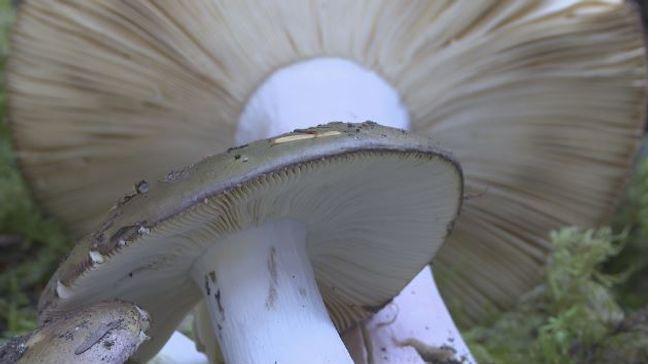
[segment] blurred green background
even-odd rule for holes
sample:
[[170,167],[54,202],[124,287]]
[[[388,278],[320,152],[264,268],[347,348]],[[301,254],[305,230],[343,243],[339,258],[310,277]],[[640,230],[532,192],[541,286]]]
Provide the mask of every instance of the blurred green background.
[[[628,187],[626,197],[610,226],[588,231],[571,227],[548,233],[554,242],[555,250],[548,265],[545,282],[526,295],[514,310],[494,317],[480,327],[465,328],[464,332],[477,358],[483,363],[648,363],[648,158],[644,154],[637,161],[635,175]],[[0,91],[0,224],[0,343],[9,337],[24,334],[36,327],[35,307],[39,293],[56,266],[73,243],[58,223],[41,212],[30,196],[29,190],[20,175],[11,146],[9,129],[7,125],[5,96],[3,87]],[[8,35],[14,15],[13,3],[9,0],[0,0],[0,77],[4,78],[4,68],[8,51]]]

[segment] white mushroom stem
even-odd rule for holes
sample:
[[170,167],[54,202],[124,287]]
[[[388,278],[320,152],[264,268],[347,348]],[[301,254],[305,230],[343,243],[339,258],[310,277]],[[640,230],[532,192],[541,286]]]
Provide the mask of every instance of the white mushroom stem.
[[176,331],[172,335],[159,353],[152,359],[147,364],[208,364],[208,360],[205,354],[198,352],[193,341],[180,332]]
[[217,242],[193,265],[192,274],[194,281],[202,288],[205,300],[209,309],[213,327],[226,363],[352,363],[351,358],[328,315],[316,283],[305,245],[306,233],[304,226],[292,220],[278,220],[233,234]]
[[474,360],[456,327],[438,291],[430,268],[426,267],[393,301],[364,324],[362,330],[347,332],[344,337],[345,343],[352,348],[352,354],[356,363],[406,362],[410,363],[443,362],[444,356],[450,355],[463,363],[474,363]]
[[257,89],[246,105],[240,117],[236,134],[236,144],[242,144],[271,137],[300,128],[306,128],[333,121],[356,122],[373,121],[383,125],[404,129],[409,129],[409,117],[406,109],[401,103],[398,93],[378,75],[349,61],[335,58],[320,58],[292,65],[277,71]]
[[[369,120],[388,126],[409,130],[409,116],[396,91],[378,75],[350,61],[331,58],[320,58],[292,65],[277,71],[262,84],[248,102],[241,116],[236,136],[238,144],[269,137],[298,128],[305,128],[321,123],[333,121],[359,122]],[[417,340],[430,346],[451,345],[469,362],[474,362],[435,285],[430,271],[426,268],[415,280],[417,294],[412,296],[406,288],[396,299],[401,317],[413,319],[393,321],[398,324],[388,330],[370,330],[369,340],[378,343],[364,342],[369,347],[384,347],[383,355],[375,357],[375,363],[387,362],[382,359],[386,354],[391,362],[418,360],[411,349],[402,349],[402,340]],[[369,324],[390,314],[394,306],[388,306],[375,317]],[[421,324],[428,328],[423,331],[416,329]]]

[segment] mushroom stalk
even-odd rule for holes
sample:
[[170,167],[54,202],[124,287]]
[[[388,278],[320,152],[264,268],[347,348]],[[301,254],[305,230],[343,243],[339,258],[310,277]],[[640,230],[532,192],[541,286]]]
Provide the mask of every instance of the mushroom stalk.
[[356,363],[402,362],[414,363],[421,362],[454,362],[447,359],[454,358],[456,362],[467,363],[475,362],[453,321],[440,295],[433,278],[432,271],[429,266],[421,271],[401,292],[393,301],[364,324],[361,331],[345,333],[344,339],[348,346],[357,349],[352,351]]
[[[397,92],[378,75],[350,61],[331,58],[319,58],[289,66],[277,71],[262,84],[251,97],[241,115],[236,137],[237,143],[246,143],[250,141],[269,137],[298,128],[304,128],[324,122],[338,120],[351,122],[369,120],[391,127],[410,129],[409,116]],[[388,330],[365,328],[369,335],[364,340],[365,352],[374,347],[385,348],[380,355],[375,357],[376,363],[384,362],[383,357],[388,356],[390,361],[409,360],[415,362],[422,353],[402,348],[409,345],[402,340],[417,340],[429,346],[452,346],[466,362],[474,362],[437,289],[429,269],[425,269],[414,279],[417,295],[412,295],[404,290],[397,299],[400,315],[411,318],[415,316],[413,320],[393,320],[398,324]],[[356,359],[357,343],[349,342],[349,338],[358,337],[360,328],[355,328],[356,335],[345,335],[345,342]],[[380,311],[368,325],[392,314],[392,305]],[[416,323],[425,323],[423,331],[410,327]]]
[[235,363],[352,363],[351,358],[328,315],[317,285],[306,250],[306,231],[303,225],[291,220],[278,220],[232,234],[212,246],[193,266],[192,275],[195,283],[201,287],[210,313],[213,328],[219,342],[226,362]]
[[148,362],[148,364],[208,364],[209,362],[205,354],[197,351],[195,343],[189,338],[177,330],[171,336],[166,343],[161,351],[157,353],[155,357]]

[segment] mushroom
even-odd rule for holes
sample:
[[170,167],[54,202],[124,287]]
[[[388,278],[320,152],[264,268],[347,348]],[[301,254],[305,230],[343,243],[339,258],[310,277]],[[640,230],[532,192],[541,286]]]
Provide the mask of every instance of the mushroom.
[[[194,318],[192,328],[193,337],[195,341],[196,350],[205,354],[211,364],[224,364],[222,353],[219,346],[216,334],[212,329],[211,321],[208,307],[205,302],[201,300],[198,305],[194,308],[193,313]],[[166,349],[167,345],[166,343],[162,349]]]
[[[163,347],[147,364],[206,364],[210,362],[204,352],[198,350],[197,343],[185,335],[181,332],[176,330],[171,335]],[[214,345],[218,345],[214,336]],[[207,321],[209,321],[209,317],[207,316]]]
[[[40,201],[79,233],[90,231],[113,201],[136,179],[153,179],[167,171],[249,139],[269,137],[280,132],[335,119],[354,121],[370,119],[430,136],[453,152],[465,168],[467,202],[452,236],[435,261],[435,277],[444,298],[463,313],[461,322],[472,323],[512,304],[539,281],[549,246],[546,231],[567,224],[589,226],[603,221],[618,200],[640,138],[646,97],[645,52],[640,20],[633,4],[620,0],[423,1],[419,2],[322,0],[269,2],[260,0],[181,2],[95,2],[77,1],[24,2],[13,34],[8,76],[12,131],[22,167]],[[329,75],[331,56],[347,61],[383,80],[383,86],[358,81],[363,71],[350,72],[358,76],[330,78],[332,87],[311,87],[303,82],[281,90],[288,98],[265,97],[255,109],[253,96],[275,75],[295,73],[310,61],[320,65],[305,73],[312,77]],[[417,294],[398,298],[400,319],[417,307]],[[298,110],[300,105],[318,106],[315,115],[271,112],[287,107]],[[426,295],[435,291],[428,285]]]
[[277,362],[348,363],[352,361],[338,333],[374,313],[393,298],[430,261],[451,229],[462,199],[462,172],[452,158],[435,148],[427,139],[372,123],[332,123],[250,143],[210,157],[182,171],[172,173],[138,193],[122,200],[107,216],[100,230],[82,239],[49,282],[38,306],[42,320],[106,298],[118,297],[137,303],[151,314],[150,339],[134,357],[141,362],[155,354],[182,318],[203,297],[226,362],[235,363]]
[[52,317],[40,327],[31,334],[13,339],[0,348],[0,363],[37,363],[96,364],[118,364],[126,362],[147,338],[145,333],[149,326],[149,318],[146,312],[132,304],[119,301],[107,301],[80,308],[79,310]]

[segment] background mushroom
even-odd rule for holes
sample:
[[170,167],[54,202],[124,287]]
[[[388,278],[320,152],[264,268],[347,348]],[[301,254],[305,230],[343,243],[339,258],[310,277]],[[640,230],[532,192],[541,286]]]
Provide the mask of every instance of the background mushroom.
[[75,311],[52,317],[33,333],[12,340],[0,348],[0,362],[24,364],[37,363],[102,364],[118,364],[125,363],[135,352],[140,345],[147,339],[146,332],[149,326],[149,317],[145,312],[133,304],[117,301],[106,301],[83,307]]
[[451,158],[434,148],[427,139],[375,124],[333,123],[255,142],[208,158],[125,199],[110,212],[99,231],[84,238],[54,275],[39,303],[42,319],[103,299],[119,297],[139,304],[152,315],[151,340],[135,355],[142,362],[156,352],[184,316],[202,296],[209,310],[213,327],[227,363],[282,362],[352,362],[338,332],[366,318],[392,299],[433,257],[451,228],[462,200],[462,180],[460,168]]
[[[564,224],[593,225],[604,219],[617,200],[640,136],[645,98],[645,66],[643,38],[633,5],[622,1],[476,1],[425,2],[341,1],[159,3],[147,2],[25,2],[14,35],[9,80],[14,139],[20,151],[22,167],[44,205],[80,231],[88,231],[111,202],[135,181],[154,176],[235,144],[239,129],[263,134],[263,129],[237,123],[252,96],[269,76],[289,65],[317,57],[339,57],[353,62],[387,80],[402,102],[412,131],[429,135],[456,153],[465,170],[468,200],[451,242],[440,253],[434,269],[443,295],[461,309],[463,322],[471,322],[512,303],[538,281],[548,247],[546,231]],[[314,120],[295,120],[310,125],[323,121],[318,114]],[[382,116],[373,118],[379,122],[390,122]],[[341,80],[340,90],[350,87]]]

